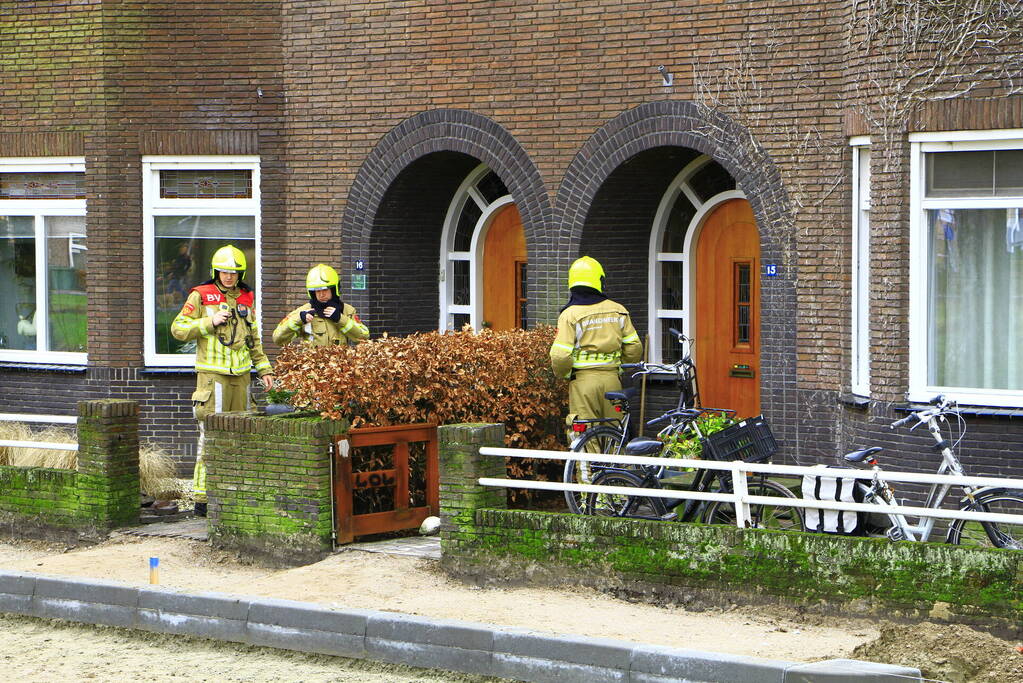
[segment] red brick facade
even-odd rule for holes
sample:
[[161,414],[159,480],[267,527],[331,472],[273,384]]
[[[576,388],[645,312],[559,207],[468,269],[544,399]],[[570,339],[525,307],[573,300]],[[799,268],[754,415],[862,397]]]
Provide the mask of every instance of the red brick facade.
[[[680,167],[673,150],[694,150],[712,156],[732,175],[753,206],[765,256],[779,266],[779,277],[763,283],[762,405],[788,448],[813,461],[870,438],[907,391],[908,131],[1023,128],[1023,97],[1003,97],[1002,82],[983,82],[972,95],[918,106],[902,131],[876,129],[864,73],[884,68],[883,59],[857,48],[863,3],[783,1],[715,3],[600,0],[521,3],[503,2],[149,2],[126,0],[43,2],[6,3],[0,23],[12,49],[0,56],[0,156],[80,155],[86,157],[89,263],[89,368],[58,376],[45,369],[0,368],[0,412],[66,411],[82,397],[127,396],[141,400],[143,436],[187,444],[192,434],[186,401],[191,375],[158,373],[144,367],[141,303],[132,293],[142,275],[141,155],[259,154],[262,177],[263,330],[267,334],[302,293],[304,273],[314,262],[341,263],[346,293],[376,332],[402,333],[436,326],[440,224],[464,173],[482,161],[499,173],[520,209],[530,251],[530,319],[552,321],[564,298],[563,272],[582,250],[598,255],[640,324],[646,323],[647,232],[657,198]],[[850,134],[874,138],[872,400],[867,411],[838,402],[850,387]],[[1008,439],[1004,454],[984,462],[987,470],[1013,467],[1009,453],[1023,441],[1023,429],[1004,417],[980,422],[980,428]],[[349,267],[356,258],[367,260],[369,291],[351,291]],[[48,399],[25,396],[56,376],[61,384]],[[674,77],[664,86],[658,64]]]

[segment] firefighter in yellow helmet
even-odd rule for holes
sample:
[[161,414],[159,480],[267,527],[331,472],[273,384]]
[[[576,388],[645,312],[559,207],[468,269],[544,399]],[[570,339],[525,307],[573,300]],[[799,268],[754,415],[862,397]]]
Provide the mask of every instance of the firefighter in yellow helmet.
[[171,333],[178,341],[196,341],[196,361],[197,387],[192,396],[193,410],[199,429],[199,442],[193,481],[197,514],[204,516],[206,512],[206,468],[204,462],[204,420],[207,415],[220,412],[247,410],[249,405],[250,371],[254,368],[267,391],[272,387],[273,379],[271,364],[263,350],[254,307],[254,292],[243,280],[246,269],[246,259],[242,251],[231,245],[217,249],[212,258],[210,280],[192,289],[183,307],[171,325]]
[[338,291],[339,279],[338,273],[330,266],[320,264],[313,267],[307,275],[306,284],[310,301],[295,309],[280,322],[273,333],[274,342],[283,346],[299,336],[313,346],[340,345],[359,342],[369,338],[369,330],[360,320],[354,307],[341,301]]
[[635,363],[642,359],[642,343],[634,327],[627,308],[609,299],[603,292],[604,271],[599,262],[587,255],[575,261],[570,267],[568,281],[571,297],[558,317],[558,331],[550,350],[551,365],[556,376],[569,378],[569,414],[584,419],[619,417],[611,404],[603,395],[609,391],[620,391],[622,387],[619,375],[621,363]]

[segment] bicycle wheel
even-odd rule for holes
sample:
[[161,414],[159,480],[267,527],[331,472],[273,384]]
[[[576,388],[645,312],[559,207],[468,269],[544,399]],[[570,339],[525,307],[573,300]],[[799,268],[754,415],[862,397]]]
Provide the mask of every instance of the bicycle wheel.
[[[782,504],[750,504],[750,528],[788,530],[803,531],[803,516],[801,508]],[[717,501],[709,505],[704,515],[703,523],[714,524],[725,524],[734,526],[736,522],[735,507],[732,503]],[[786,487],[772,480],[752,480],[747,483],[748,495],[796,498],[794,493]]]
[[[1023,549],[1023,523],[1017,524],[956,520],[950,525],[947,539],[949,543],[969,546]],[[978,494],[975,503],[963,508],[968,510],[1007,514],[1023,515],[1023,490],[993,489]]]
[[[589,429],[572,444],[572,452],[619,454],[622,444],[622,431],[609,426],[598,426]],[[607,464],[582,462],[575,460],[566,460],[562,479],[566,483],[588,484],[592,482],[596,474],[600,472]],[[565,499],[571,513],[581,513],[586,494],[572,491],[564,491]]]
[[[660,519],[667,514],[663,504],[659,498],[634,495],[598,493],[588,493],[583,508],[584,514],[602,516],[643,518],[648,519]],[[631,472],[619,470],[605,470],[594,476],[593,485],[643,488],[644,479],[638,475]]]

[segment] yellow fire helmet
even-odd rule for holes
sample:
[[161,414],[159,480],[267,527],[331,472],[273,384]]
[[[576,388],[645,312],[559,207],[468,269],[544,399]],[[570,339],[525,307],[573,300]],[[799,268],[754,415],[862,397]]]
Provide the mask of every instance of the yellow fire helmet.
[[217,250],[214,254],[211,261],[211,278],[216,279],[216,271],[233,271],[239,273],[239,280],[244,279],[246,268],[247,267],[245,255],[242,251],[232,245],[227,245]]
[[320,289],[331,289],[334,295],[338,297],[339,274],[331,267],[324,264],[318,264],[308,272],[306,280],[306,286],[310,293]]
[[588,256],[584,256],[574,261],[569,270],[568,277],[568,285],[570,289],[577,286],[584,286],[592,288],[599,292],[602,292],[602,279],[605,274],[603,269],[600,263],[594,259]]

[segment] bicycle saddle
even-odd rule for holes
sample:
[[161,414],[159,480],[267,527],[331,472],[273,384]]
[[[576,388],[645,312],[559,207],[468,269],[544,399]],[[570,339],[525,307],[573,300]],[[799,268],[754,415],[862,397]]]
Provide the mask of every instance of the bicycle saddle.
[[619,391],[613,391],[604,393],[605,398],[611,401],[629,401],[637,395],[638,391],[635,387],[630,387]]
[[628,442],[625,447],[624,452],[627,455],[640,456],[651,456],[659,454],[664,447],[664,443],[658,440],[644,437],[636,437]]
[[862,466],[876,464],[876,460],[872,456],[884,449],[880,447],[870,447],[863,449],[853,451],[843,456],[844,460],[849,463]]

